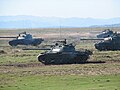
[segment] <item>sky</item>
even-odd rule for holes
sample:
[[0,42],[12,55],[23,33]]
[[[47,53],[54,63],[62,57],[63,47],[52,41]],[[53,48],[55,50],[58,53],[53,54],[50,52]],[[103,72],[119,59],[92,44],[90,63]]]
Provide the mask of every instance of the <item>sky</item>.
[[71,17],[88,18],[113,18],[120,17],[120,0],[0,0],[0,16],[18,15],[28,15],[44,17],[62,17],[67,18]]

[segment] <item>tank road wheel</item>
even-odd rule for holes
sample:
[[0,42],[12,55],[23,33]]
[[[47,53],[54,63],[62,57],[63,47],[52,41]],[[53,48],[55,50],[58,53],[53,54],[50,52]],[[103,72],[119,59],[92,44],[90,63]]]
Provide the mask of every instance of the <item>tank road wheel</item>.
[[86,63],[86,62],[89,57],[89,55],[85,54],[81,56],[80,64],[81,63]]
[[89,57],[89,55],[85,54],[81,55],[80,55],[76,57],[75,58],[74,60],[76,61],[74,62],[79,64],[80,63],[85,63]]
[[38,56],[38,61],[46,65],[48,63],[46,63],[44,55],[40,55],[42,56]]
[[17,46],[17,42],[13,41],[9,41],[9,45],[13,46],[11,47]]

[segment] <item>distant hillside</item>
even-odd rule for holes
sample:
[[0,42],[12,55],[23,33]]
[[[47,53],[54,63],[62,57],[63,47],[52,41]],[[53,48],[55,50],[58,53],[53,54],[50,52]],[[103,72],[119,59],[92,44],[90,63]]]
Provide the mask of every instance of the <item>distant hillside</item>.
[[119,24],[115,24],[105,25],[95,25],[89,27],[120,27],[120,22]]
[[45,17],[31,16],[27,16],[22,15],[18,16],[0,16],[0,28],[56,28],[61,26],[62,27],[88,27],[90,26],[97,27],[95,26],[99,27],[97,26],[106,27],[112,26],[115,27],[120,27],[120,18],[105,19],[101,19],[87,18],[74,18],[76,17],[71,18],[67,18],[51,17]]

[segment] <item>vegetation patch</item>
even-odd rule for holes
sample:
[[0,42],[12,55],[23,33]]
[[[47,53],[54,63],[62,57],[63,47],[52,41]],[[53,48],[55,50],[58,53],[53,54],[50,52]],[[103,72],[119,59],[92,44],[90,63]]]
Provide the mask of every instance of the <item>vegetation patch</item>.
[[42,90],[40,89],[45,90],[119,90],[120,88],[119,83],[120,85],[120,75],[111,75],[89,76],[70,75],[62,75],[64,76],[59,75],[55,76],[57,75],[32,75],[22,76],[6,75],[0,75],[0,79],[2,79],[2,81],[0,85],[0,90],[19,90],[17,89],[24,90],[39,90],[37,89]]

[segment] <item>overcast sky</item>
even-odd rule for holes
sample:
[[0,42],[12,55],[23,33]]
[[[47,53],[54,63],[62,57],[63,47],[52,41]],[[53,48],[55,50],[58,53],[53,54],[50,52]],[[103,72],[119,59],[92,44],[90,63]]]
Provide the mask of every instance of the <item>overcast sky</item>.
[[96,18],[109,18],[120,17],[120,0],[0,0],[0,16],[16,15],[28,15],[49,17],[72,17],[89,18],[87,17]]

